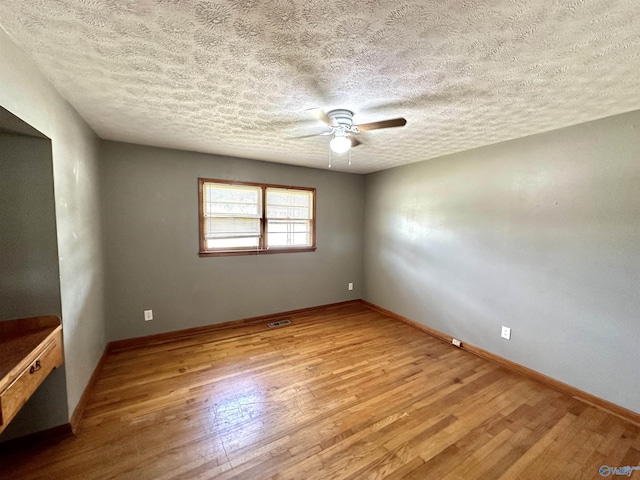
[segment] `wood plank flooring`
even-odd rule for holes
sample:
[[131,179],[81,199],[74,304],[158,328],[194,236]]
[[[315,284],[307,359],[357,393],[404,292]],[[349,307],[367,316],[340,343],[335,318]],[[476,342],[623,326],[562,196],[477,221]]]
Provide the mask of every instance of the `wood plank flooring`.
[[465,479],[600,479],[599,466],[640,466],[640,427],[442,342],[358,303],[292,315],[292,325],[272,330],[260,325],[202,334],[165,344],[112,353],[107,359],[81,423],[79,435],[42,448],[36,447],[20,452],[0,452],[0,479],[133,479],[137,480],[216,479]]

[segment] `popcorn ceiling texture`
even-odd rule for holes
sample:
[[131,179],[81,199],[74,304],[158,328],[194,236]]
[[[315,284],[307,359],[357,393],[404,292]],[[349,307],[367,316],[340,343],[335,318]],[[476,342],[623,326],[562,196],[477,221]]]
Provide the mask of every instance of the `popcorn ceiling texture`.
[[591,120],[640,108],[640,7],[637,0],[445,0],[419,1],[361,0],[340,1],[312,0],[220,0],[216,2],[185,0],[1,0],[0,24],[31,57],[101,138],[308,166],[326,169],[329,137],[288,138],[324,130],[305,110],[311,108],[348,108],[354,111],[356,124],[404,115],[408,126],[360,134],[364,144],[354,149],[350,168],[344,158],[334,158],[334,169],[362,173],[371,172]]

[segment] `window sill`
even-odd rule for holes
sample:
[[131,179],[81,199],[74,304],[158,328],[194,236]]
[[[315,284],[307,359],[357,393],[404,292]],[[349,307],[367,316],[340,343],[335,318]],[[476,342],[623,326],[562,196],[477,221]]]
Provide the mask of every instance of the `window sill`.
[[315,252],[316,247],[304,247],[302,248],[282,248],[259,250],[254,249],[252,250],[230,250],[208,251],[203,251],[199,252],[199,257],[209,257],[232,256],[255,255],[289,253]]

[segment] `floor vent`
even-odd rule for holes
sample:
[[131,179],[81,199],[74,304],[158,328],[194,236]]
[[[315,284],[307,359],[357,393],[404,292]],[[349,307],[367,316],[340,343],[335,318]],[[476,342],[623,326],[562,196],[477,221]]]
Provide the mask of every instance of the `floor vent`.
[[292,324],[290,320],[279,320],[281,321],[271,322],[273,323],[268,323],[268,327],[271,328],[281,327],[284,326]]

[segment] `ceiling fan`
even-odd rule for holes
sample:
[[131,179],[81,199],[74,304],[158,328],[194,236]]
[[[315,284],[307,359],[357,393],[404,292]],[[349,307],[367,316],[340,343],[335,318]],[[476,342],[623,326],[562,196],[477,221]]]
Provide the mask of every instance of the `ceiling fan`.
[[360,132],[388,128],[405,126],[407,122],[406,119],[401,117],[392,119],[355,125],[353,121],[353,112],[346,109],[335,109],[328,112],[318,109],[311,109],[310,111],[316,118],[327,126],[328,130],[316,134],[300,136],[294,138],[302,138],[320,135],[332,135],[333,137],[329,145],[332,152],[339,154],[343,154],[362,143],[357,137]]

